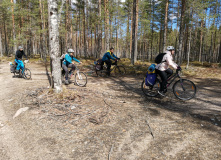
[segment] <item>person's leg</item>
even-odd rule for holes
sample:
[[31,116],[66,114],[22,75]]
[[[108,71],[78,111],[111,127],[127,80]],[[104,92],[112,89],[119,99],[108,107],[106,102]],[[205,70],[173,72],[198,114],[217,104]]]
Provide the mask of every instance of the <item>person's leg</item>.
[[105,62],[107,65],[107,75],[110,76],[110,72],[111,64],[112,64],[111,60],[106,60]]
[[167,75],[167,79],[173,74],[173,70],[169,68],[165,71]]
[[65,73],[65,80],[68,80],[68,74],[69,72],[67,66],[64,64],[62,64],[62,68],[64,69]]
[[70,73],[76,69],[74,68],[76,68],[74,64],[70,64],[69,63],[68,68],[71,68],[69,72]]
[[165,71],[156,70],[157,74],[159,74],[160,78],[161,76],[161,80],[162,82],[161,81],[160,91],[164,91],[165,87],[166,89],[167,79],[167,75]]
[[16,64],[17,62],[17,67],[16,68],[17,72],[18,72],[21,66],[20,60],[15,59]]
[[20,65],[20,67],[22,71],[23,74],[24,70],[24,64],[21,60]]

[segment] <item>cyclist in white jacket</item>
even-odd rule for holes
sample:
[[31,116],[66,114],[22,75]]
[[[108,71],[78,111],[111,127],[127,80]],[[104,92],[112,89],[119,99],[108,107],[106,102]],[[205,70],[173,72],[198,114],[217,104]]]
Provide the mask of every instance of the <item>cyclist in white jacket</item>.
[[158,91],[159,94],[163,96],[164,96],[164,93],[166,93],[167,89],[166,90],[167,80],[173,73],[173,70],[168,67],[171,66],[175,69],[181,69],[173,60],[173,56],[175,52],[175,50],[173,46],[168,46],[166,52],[164,53],[166,53],[163,57],[162,61],[156,66],[156,72],[161,78],[162,83],[161,84],[160,91]]

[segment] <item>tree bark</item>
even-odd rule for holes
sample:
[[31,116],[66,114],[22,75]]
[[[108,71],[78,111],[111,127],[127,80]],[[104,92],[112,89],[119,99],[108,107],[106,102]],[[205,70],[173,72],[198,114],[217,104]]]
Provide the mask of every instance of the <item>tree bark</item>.
[[185,10],[186,0],[182,0],[181,16],[180,29],[179,41],[179,45],[178,60],[178,64],[181,65],[182,61],[182,52],[183,44],[183,40],[184,32],[183,34],[184,28],[184,20]]
[[187,64],[186,68],[190,67],[189,66],[190,55],[191,45],[192,36],[193,22],[193,7],[192,9],[191,13],[192,11],[191,16],[191,24],[190,28],[189,33],[190,34],[188,40],[188,45],[187,58]]
[[3,57],[3,51],[2,44],[2,40],[1,27],[0,29],[0,49],[1,57]]
[[110,36],[109,25],[109,0],[104,0],[104,4],[105,14],[105,49],[108,50],[109,50],[110,46],[109,41],[110,37],[108,36]]
[[101,4],[101,0],[99,0],[98,7],[98,13],[99,11],[98,15],[99,13],[98,26],[98,38],[97,36],[98,40],[97,49],[97,53],[96,58],[100,57],[102,49],[102,34],[101,19],[101,6],[102,8]]
[[199,62],[201,62],[202,58],[201,59],[202,55],[202,51],[203,37],[203,26],[204,20],[201,20],[201,27],[200,40],[200,44],[199,57]]
[[84,44],[84,56],[86,59],[87,55],[87,38],[86,33],[87,35],[86,30],[86,23],[85,8],[86,8],[85,5],[85,0],[83,2],[83,30]]
[[58,93],[62,91],[61,70],[60,67],[59,44],[59,32],[58,27],[59,29],[58,12],[58,1],[56,0],[48,0],[48,4],[49,26],[49,45],[50,43],[49,51],[51,59],[52,70],[52,74],[53,82],[52,82],[56,92]]
[[133,23],[132,34],[132,46],[131,63],[134,65],[137,60],[137,36],[138,20],[138,0],[133,0],[133,18],[132,25]]
[[12,6],[12,25],[13,39],[13,45],[14,55],[17,49],[17,46],[15,41],[16,41],[15,27],[14,13],[14,4],[13,0],[11,0]]
[[169,0],[166,0],[165,13],[164,26],[164,31],[163,44],[163,50],[165,51],[166,50],[166,46],[167,32],[167,24],[168,14],[168,10]]

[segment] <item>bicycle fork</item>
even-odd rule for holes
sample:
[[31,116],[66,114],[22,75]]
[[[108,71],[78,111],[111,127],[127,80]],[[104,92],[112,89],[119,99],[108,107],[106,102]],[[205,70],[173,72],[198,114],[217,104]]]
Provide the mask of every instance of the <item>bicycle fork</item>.
[[79,73],[79,71],[77,71],[78,78],[81,80],[82,80],[82,77]]

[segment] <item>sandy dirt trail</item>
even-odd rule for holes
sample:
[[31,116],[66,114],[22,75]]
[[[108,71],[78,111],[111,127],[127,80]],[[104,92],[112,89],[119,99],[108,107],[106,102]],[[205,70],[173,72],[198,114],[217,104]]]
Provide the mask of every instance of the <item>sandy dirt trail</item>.
[[[142,77],[136,76],[127,76],[119,78],[113,77],[108,78],[88,77],[88,82],[87,87],[68,86],[66,90],[74,95],[73,100],[71,97],[64,103],[60,103],[58,97],[50,97],[47,93],[47,88],[49,85],[48,78],[45,73],[45,68],[33,63],[28,65],[32,72],[32,80],[27,81],[23,79],[12,78],[7,62],[0,62],[0,85],[1,89],[0,114],[0,160],[60,160],[103,160],[107,159],[116,160],[121,160],[184,159],[197,159],[219,160],[221,156],[221,96],[220,79],[204,79],[198,78],[192,79],[196,84],[198,88],[197,96],[192,100],[185,102],[177,100],[172,93],[170,88],[165,98],[149,98],[144,96],[140,88]],[[30,107],[30,109],[15,119],[12,118],[16,111],[23,107]]]

